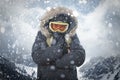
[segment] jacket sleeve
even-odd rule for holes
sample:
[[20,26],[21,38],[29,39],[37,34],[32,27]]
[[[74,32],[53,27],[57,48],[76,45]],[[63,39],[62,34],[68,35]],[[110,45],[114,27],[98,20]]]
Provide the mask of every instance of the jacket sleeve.
[[35,41],[32,48],[32,56],[33,60],[36,64],[45,65],[52,63],[50,62],[54,62],[54,61],[62,56],[62,48],[61,50],[60,46],[56,46],[48,47],[48,45],[47,45],[45,36],[42,35],[40,31],[38,33]]
[[75,36],[72,37],[72,41],[70,45],[70,53],[65,54],[64,56],[56,61],[56,66],[60,68],[72,68],[76,66],[78,67],[83,64],[83,63],[85,59],[85,51],[82,46],[81,46],[78,38],[76,34]]

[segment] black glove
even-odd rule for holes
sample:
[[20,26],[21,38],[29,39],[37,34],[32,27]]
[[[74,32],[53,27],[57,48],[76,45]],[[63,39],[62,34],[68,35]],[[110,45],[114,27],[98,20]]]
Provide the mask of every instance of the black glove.
[[56,46],[57,46],[61,49],[63,50],[63,54],[67,54],[68,53],[66,41],[65,43],[65,37],[63,36],[66,36],[62,33],[54,33],[53,36],[56,41]]
[[55,39],[56,43],[57,44],[53,44],[62,48],[65,42],[64,34],[55,32],[54,34],[53,32],[53,39]]

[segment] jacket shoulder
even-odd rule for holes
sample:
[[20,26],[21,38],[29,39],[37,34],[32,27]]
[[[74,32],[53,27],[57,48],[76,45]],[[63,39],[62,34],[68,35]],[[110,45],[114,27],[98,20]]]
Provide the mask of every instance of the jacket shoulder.
[[47,38],[40,32],[42,31],[38,31],[36,38],[36,42],[37,41],[45,40]]

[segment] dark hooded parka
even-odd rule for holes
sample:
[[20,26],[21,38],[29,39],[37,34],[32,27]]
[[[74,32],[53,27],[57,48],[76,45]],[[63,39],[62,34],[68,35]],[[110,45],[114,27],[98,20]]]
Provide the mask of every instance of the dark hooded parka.
[[[74,15],[73,15],[71,10],[61,7],[57,8],[53,8],[50,10],[46,12],[45,16],[41,19],[41,23],[40,28],[41,28],[36,37],[36,39],[33,45],[32,50],[32,57],[34,61],[38,66],[38,72],[37,79],[40,80],[78,80],[77,78],[77,74],[76,67],[78,67],[82,65],[85,59],[85,51],[81,45],[80,46],[80,42],[75,32],[75,31],[77,27],[77,21]],[[49,23],[52,22],[58,22],[56,21],[64,22],[69,24],[68,30],[67,31],[63,33],[53,32],[49,29]]]

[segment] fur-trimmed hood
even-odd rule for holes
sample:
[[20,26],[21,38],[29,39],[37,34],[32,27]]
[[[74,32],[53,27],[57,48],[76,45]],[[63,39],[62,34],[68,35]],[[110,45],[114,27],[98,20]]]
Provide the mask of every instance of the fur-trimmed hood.
[[46,23],[49,23],[51,21],[49,20],[59,15],[60,14],[64,14],[68,16],[70,16],[68,17],[72,20],[70,22],[69,20],[70,26],[71,24],[69,31],[65,34],[65,38],[68,44],[68,41],[70,41],[70,37],[71,37],[76,34],[75,33],[77,26],[77,20],[75,16],[72,11],[72,10],[69,9],[64,7],[55,7],[57,8],[52,8],[46,12],[42,18],[41,17],[40,27],[41,29],[40,30],[41,32],[45,37],[50,39],[52,34],[51,34],[47,28],[46,27]]

